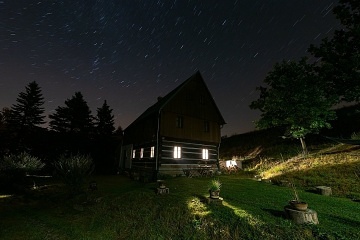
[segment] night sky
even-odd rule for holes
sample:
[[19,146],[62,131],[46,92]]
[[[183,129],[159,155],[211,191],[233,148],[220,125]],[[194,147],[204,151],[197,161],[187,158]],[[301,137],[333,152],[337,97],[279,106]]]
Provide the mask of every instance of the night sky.
[[76,91],[81,91],[95,116],[96,110],[106,99],[112,109],[116,119],[116,126],[126,127],[150,106],[156,102],[158,96],[163,96],[179,85],[199,69],[221,112],[227,123],[222,130],[222,134],[242,133],[254,130],[254,121],[259,118],[260,112],[248,109],[249,104],[258,97],[255,87],[260,85],[275,63],[283,60],[296,59],[307,55],[306,51],[310,44],[319,44],[322,38],[332,36],[334,29],[339,28],[339,22],[331,12],[337,1],[323,0],[197,0],[85,0],[81,1],[71,0],[66,1],[54,0],[43,1],[21,0],[0,0],[0,109],[14,105],[19,92],[24,91],[27,84],[35,80],[41,86],[45,102],[46,115],[52,113],[57,106],[64,106],[64,101],[72,97]]

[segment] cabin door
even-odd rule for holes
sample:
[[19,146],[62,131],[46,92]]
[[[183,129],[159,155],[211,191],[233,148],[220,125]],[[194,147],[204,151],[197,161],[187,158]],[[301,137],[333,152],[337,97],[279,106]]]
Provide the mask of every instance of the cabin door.
[[126,169],[130,169],[131,167],[131,162],[133,145],[125,145],[127,146],[123,146],[122,150],[121,161],[121,168]]

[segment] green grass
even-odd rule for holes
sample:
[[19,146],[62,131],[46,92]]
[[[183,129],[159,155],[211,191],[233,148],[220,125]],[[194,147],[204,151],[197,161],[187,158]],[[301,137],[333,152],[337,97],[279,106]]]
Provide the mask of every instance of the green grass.
[[97,176],[98,190],[85,196],[69,199],[60,186],[37,190],[28,194],[24,197],[16,196],[0,198],[0,239],[360,239],[358,228],[360,224],[360,203],[345,198],[327,197],[299,190],[300,198],[308,202],[310,208],[317,211],[320,224],[315,226],[311,225],[297,225],[288,220],[283,218],[283,208],[291,197],[291,189],[248,179],[239,174],[235,175],[222,175],[217,177],[222,183],[221,196],[225,199],[222,206],[205,204],[205,200],[208,195],[207,189],[210,178],[187,178],[183,177],[166,179],[166,186],[170,188],[170,195],[155,195],[156,183],[150,183],[146,184],[132,181],[122,176]]

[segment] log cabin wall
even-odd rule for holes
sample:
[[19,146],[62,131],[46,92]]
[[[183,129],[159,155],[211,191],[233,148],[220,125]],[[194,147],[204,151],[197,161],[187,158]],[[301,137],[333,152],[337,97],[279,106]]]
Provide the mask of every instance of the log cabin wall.
[[132,171],[136,172],[140,172],[143,175],[147,177],[153,178],[155,173],[156,167],[156,142],[152,142],[152,143],[143,144],[135,146],[134,146],[132,154],[131,159],[132,164],[131,165]]
[[[218,145],[213,143],[195,142],[190,140],[184,139],[178,139],[164,138],[161,141],[161,157],[159,161],[159,172],[161,173],[173,175],[180,175],[184,174],[183,170],[186,169],[196,167],[203,165],[211,166],[212,169],[217,169],[218,149]],[[175,151],[175,147],[180,147],[179,151],[180,155],[176,159],[174,153]],[[204,157],[204,150],[206,153]]]

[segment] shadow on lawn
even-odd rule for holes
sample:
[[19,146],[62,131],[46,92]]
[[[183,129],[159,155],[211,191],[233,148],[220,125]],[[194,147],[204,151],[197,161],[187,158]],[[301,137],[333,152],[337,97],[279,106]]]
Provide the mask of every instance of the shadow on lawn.
[[344,223],[347,225],[351,226],[356,227],[360,226],[360,222],[358,221],[347,218],[342,217],[338,216],[331,215],[327,215],[328,219],[330,219],[335,222]]
[[280,217],[284,219],[285,219],[285,215],[284,211],[277,210],[273,209],[261,208],[261,210],[262,210],[269,213],[274,216],[276,217]]

